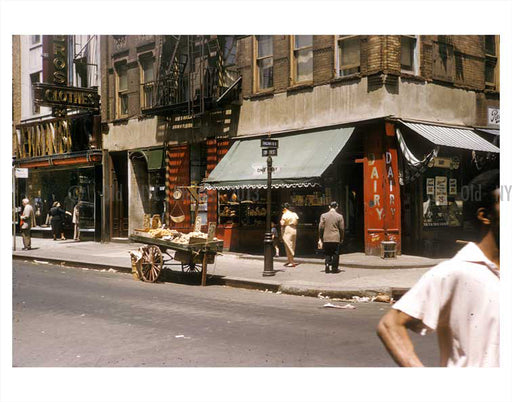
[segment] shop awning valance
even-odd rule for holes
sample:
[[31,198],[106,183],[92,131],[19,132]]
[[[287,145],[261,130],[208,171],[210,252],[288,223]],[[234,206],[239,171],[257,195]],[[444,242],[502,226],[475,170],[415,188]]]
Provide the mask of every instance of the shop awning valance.
[[464,149],[485,152],[499,153],[499,148],[487,141],[481,137],[471,129],[456,128],[416,123],[402,121],[403,124],[429,141],[437,145]]
[[[271,137],[279,141],[278,156],[273,157],[273,165],[275,169],[272,175],[272,188],[312,187],[318,185],[322,175],[346,144],[353,132],[355,127],[346,127],[288,135]],[[261,138],[237,140],[204,182],[205,188],[210,189],[266,188],[267,183],[266,162],[266,157],[262,157],[262,153],[260,145]]]

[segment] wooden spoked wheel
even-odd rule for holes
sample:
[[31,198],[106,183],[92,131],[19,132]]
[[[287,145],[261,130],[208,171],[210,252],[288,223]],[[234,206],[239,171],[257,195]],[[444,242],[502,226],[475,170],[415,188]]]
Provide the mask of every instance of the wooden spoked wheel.
[[182,263],[182,272],[192,273],[195,272],[200,272],[201,270],[201,265],[192,262],[188,264]]
[[141,262],[141,266],[140,270],[142,279],[147,282],[155,282],[158,278],[162,269],[163,263],[163,257],[161,251],[158,246],[151,245],[143,252],[143,256]]

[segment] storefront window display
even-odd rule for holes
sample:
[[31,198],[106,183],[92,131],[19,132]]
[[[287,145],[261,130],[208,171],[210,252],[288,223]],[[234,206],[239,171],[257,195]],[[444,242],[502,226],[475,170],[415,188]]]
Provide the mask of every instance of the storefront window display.
[[[80,202],[79,207],[79,225],[81,230],[95,230],[95,171],[93,167],[87,168],[79,168],[56,170],[44,170],[30,169],[29,176],[24,187],[26,193],[19,196],[23,197],[26,196],[33,202],[36,218],[36,227],[44,228],[50,226],[50,220],[48,214],[49,210],[54,202],[58,201],[65,210],[72,213],[76,204]],[[71,217],[65,226],[72,227]]]
[[434,158],[429,167],[424,178],[423,226],[428,227],[460,227],[463,223],[463,201],[461,195],[461,178],[459,158],[455,157]]

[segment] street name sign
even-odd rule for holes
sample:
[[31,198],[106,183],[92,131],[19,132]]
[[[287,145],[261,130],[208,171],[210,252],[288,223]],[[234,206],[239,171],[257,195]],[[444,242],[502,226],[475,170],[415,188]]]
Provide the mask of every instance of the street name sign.
[[266,139],[261,139],[261,147],[264,148],[277,148],[279,147],[278,142],[278,140]]
[[268,156],[277,156],[277,148],[263,148],[262,151],[262,155],[263,157]]

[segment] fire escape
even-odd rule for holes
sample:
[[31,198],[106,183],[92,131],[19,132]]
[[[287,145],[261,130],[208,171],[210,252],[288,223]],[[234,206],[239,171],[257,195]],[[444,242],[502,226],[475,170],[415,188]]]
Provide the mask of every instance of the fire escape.
[[156,56],[156,80],[142,84],[146,102],[142,110],[143,114],[148,115],[171,116],[181,114],[194,118],[202,115],[206,112],[214,110],[238,97],[238,92],[240,81],[233,58],[229,52],[236,43],[236,38],[213,35],[194,35],[176,36],[161,36]]

